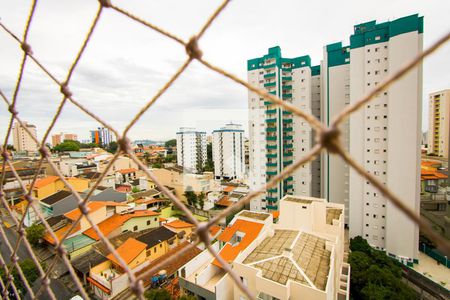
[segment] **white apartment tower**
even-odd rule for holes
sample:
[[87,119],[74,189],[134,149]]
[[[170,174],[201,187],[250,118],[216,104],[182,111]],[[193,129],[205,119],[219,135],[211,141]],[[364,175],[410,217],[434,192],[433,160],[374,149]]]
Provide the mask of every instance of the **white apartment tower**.
[[[420,163],[422,88],[422,67],[420,66],[395,83],[350,117],[350,155],[370,173],[380,180],[412,210],[418,213],[420,201]],[[388,75],[398,70],[422,51],[423,39],[423,17],[413,15],[379,24],[373,21],[354,26],[354,33],[350,38],[350,103],[354,103],[376,86]],[[350,174],[350,238],[359,235],[368,240],[369,244],[399,258],[411,261],[417,259],[418,240],[419,232],[418,226],[382,196],[377,189],[351,169]]]
[[26,130],[30,132],[33,137],[37,139],[37,130],[35,125],[29,124],[27,122],[23,122],[23,127],[19,122],[15,122],[12,129],[13,142],[14,148],[18,151],[28,151],[33,152],[38,150],[38,145]]
[[[306,121],[299,118],[293,118],[293,115],[249,90],[249,134],[250,138],[249,177],[250,188],[256,189],[263,185],[289,165],[295,160],[305,155],[311,148],[313,144],[313,137],[311,127]],[[282,58],[280,47],[273,47],[262,57],[248,60],[248,82],[253,85],[265,89],[270,93],[298,107],[308,113],[320,114],[320,66],[311,66],[310,56],[304,56],[293,58]],[[307,164],[279,183],[274,187],[267,190],[265,194],[254,200],[250,204],[251,210],[260,211],[278,211],[278,202],[285,194],[295,194],[307,196],[316,195],[320,190],[320,177],[318,165]]]
[[195,130],[195,128],[185,127],[181,127],[179,131],[176,133],[177,147],[177,164],[182,167],[188,172],[197,174],[202,172],[202,170],[206,163],[207,153],[206,132],[200,132]]
[[212,153],[214,164],[214,174],[216,179],[243,179],[245,172],[244,131],[241,125],[235,124],[228,124],[224,127],[213,131],[212,136]]
[[449,135],[450,113],[450,89],[432,93],[429,96],[429,112],[428,147],[428,153],[448,158],[449,144]]

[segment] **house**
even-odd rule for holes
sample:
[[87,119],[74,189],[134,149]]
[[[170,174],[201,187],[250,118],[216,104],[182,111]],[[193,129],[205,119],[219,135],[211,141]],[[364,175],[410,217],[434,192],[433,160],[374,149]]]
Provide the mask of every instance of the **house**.
[[[70,191],[62,190],[44,198],[39,202],[39,206],[45,218],[53,216],[57,216],[62,215],[78,207],[78,200]],[[81,192],[80,196],[85,196]]]
[[[68,189],[63,182],[58,176],[48,176],[41,179],[37,179],[32,189],[33,197],[40,200],[62,190],[68,190]],[[84,179],[72,177],[64,178],[72,187],[75,191],[80,192],[86,191],[89,187],[89,181]],[[28,185],[27,188],[31,188]]]
[[[325,199],[307,197],[285,196],[280,202],[280,211],[278,224],[273,224],[273,215],[268,213],[260,213],[244,210],[235,216],[228,226],[217,238],[218,242],[212,245],[238,276],[254,297],[262,299],[349,299],[350,266],[343,262],[344,252],[344,205],[327,203]],[[183,294],[190,294],[202,299],[245,299],[246,297],[220,263],[206,250],[179,269],[179,283]]]
[[[118,295],[129,287],[129,280],[127,275],[118,259],[112,254],[108,254],[107,260],[91,268],[87,280],[89,283],[96,296],[101,299],[111,299]],[[146,244],[132,238],[131,237],[116,249],[116,251],[127,267],[136,272],[148,265],[149,263],[146,259]]]
[[181,220],[174,220],[174,221],[164,224],[165,227],[177,233],[179,233],[183,231],[187,236],[190,236],[192,232],[195,227],[195,225],[186,222]]
[[138,170],[134,168],[128,168],[126,169],[121,169],[116,171],[116,179],[117,183],[121,183],[130,182],[134,181],[137,177],[137,175],[136,175]]
[[147,259],[152,261],[160,257],[165,254],[171,249],[175,248],[184,238],[183,234],[178,234],[164,227],[160,227],[135,238],[146,245],[146,255]]

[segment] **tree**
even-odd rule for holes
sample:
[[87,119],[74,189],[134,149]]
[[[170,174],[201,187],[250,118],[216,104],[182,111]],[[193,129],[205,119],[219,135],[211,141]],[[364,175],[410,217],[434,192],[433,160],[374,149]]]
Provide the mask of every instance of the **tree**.
[[76,141],[69,140],[65,140],[64,142],[59,144],[52,149],[57,152],[72,151],[79,151],[80,149],[80,143]]
[[9,144],[6,146],[6,149],[12,151],[16,151],[16,150],[13,145]]
[[177,300],[196,300],[198,299],[194,296],[190,295],[183,295]]
[[367,242],[365,239],[360,236],[356,236],[358,237],[352,238],[350,240],[350,250],[353,251],[360,251],[364,253],[369,254],[371,253],[373,249],[371,247]]
[[95,148],[99,147],[99,145],[95,143],[81,143],[80,146],[80,148],[85,149]]
[[172,139],[165,142],[165,147],[176,147],[176,139]]
[[194,206],[196,205],[197,201],[197,195],[190,189],[192,188],[188,186],[185,191],[184,195],[186,198],[189,205]]
[[140,191],[139,187],[135,186],[132,188],[132,193],[136,193],[140,192]]
[[[22,270],[25,277],[30,285],[31,287],[34,282],[38,279],[40,275],[39,271],[32,259],[26,259],[19,263],[19,265]],[[24,285],[23,281],[18,272],[17,268],[13,268],[11,275],[13,276],[13,281],[20,294],[24,295],[27,291]],[[5,283],[6,281],[6,274],[3,268],[0,268],[0,276]],[[45,263],[40,264],[45,271]]]
[[157,162],[153,164],[152,163],[152,168],[162,168],[162,164],[158,162]]
[[117,142],[113,141],[112,142],[111,141],[107,147],[106,146],[106,151],[107,151],[114,154],[117,150],[118,149],[118,145]]
[[212,143],[208,143],[207,146],[207,159],[205,165],[203,169],[203,171],[213,172],[214,170],[214,166],[212,154]]
[[149,300],[171,300],[172,298],[170,294],[167,290],[159,288],[160,289],[151,289],[147,290],[144,294],[145,298]]
[[198,207],[199,209],[203,209],[204,205],[204,201],[206,197],[206,196],[202,191],[197,197],[198,203]]
[[26,229],[26,237],[31,244],[35,246],[39,245],[40,240],[42,239],[45,233],[45,229],[44,225],[40,224],[34,224],[27,228]]
[[176,154],[167,154],[165,158],[164,157],[164,162],[167,163],[176,162],[177,157]]

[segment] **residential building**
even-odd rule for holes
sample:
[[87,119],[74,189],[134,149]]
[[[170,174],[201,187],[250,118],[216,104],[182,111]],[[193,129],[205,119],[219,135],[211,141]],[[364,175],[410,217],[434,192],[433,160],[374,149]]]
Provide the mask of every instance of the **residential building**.
[[54,147],[63,142],[66,140],[77,141],[78,139],[78,138],[77,134],[68,133],[64,133],[60,132],[62,133],[52,135],[52,143],[53,147]]
[[[300,196],[286,196],[279,202],[280,214],[278,224],[273,224],[272,214],[243,211],[236,215],[229,225],[217,238],[218,242],[212,245],[219,251],[219,255],[230,265],[242,282],[257,299],[349,299],[350,266],[344,262],[344,206],[340,204],[328,203],[323,199]],[[221,264],[205,250],[179,270],[179,282],[183,292],[207,299],[245,299],[246,297],[223,268]]]
[[[420,162],[422,91],[422,65],[419,66],[397,81],[386,90],[375,97],[372,101],[350,116],[350,156],[380,181],[402,200],[404,205],[419,215],[420,203]],[[350,38],[350,103],[353,104],[375,87],[387,76],[394,73],[422,52],[423,40],[423,18],[417,14],[382,23],[374,21],[354,25],[354,33]],[[418,255],[419,226],[391,203],[369,182],[351,168],[350,173],[350,209],[349,213],[350,237],[362,236],[374,247],[384,250],[390,255],[407,262],[417,261]]]
[[117,171],[127,169],[139,169],[138,165],[131,159],[129,157],[125,156],[120,156],[113,162],[111,167],[107,170],[106,169],[108,165],[112,159],[112,155],[107,156],[100,159],[96,160],[97,157],[94,158],[94,161],[97,162],[97,172],[102,173],[106,172],[107,175],[115,175]]
[[207,153],[206,132],[202,132],[198,131],[194,128],[187,127],[183,127],[176,133],[177,147],[177,164],[182,167],[183,167],[186,172],[193,173],[202,173],[203,168],[205,165],[207,157]]
[[21,152],[21,151],[34,152],[38,150],[38,145],[34,139],[37,139],[37,130],[35,125],[28,123],[24,121],[21,126],[20,122],[15,122],[12,129],[13,145],[16,151]]
[[449,135],[450,113],[450,89],[447,89],[429,94],[429,109],[428,144],[428,153],[447,158],[449,157]]
[[212,153],[214,164],[214,174],[216,179],[243,179],[245,172],[244,134],[244,131],[241,125],[231,123],[220,129],[212,131]]
[[[350,46],[344,46],[340,42],[325,46],[323,52],[323,58],[321,66],[322,70],[321,109],[321,121],[329,127],[334,118],[350,104]],[[348,219],[349,215],[349,166],[338,156],[329,154],[327,151],[321,154],[321,195],[330,202],[344,204],[345,206],[345,224],[349,223]],[[345,150],[349,151],[349,121],[347,120],[340,126],[341,134],[341,141]]]
[[[32,189],[33,197],[40,200],[59,191],[64,190],[68,190],[64,183],[59,176],[48,176],[41,179],[36,180],[34,184]],[[68,177],[64,179],[72,186],[72,188],[78,192],[82,192],[88,189],[89,185],[89,180],[73,177]]]
[[[249,103],[249,127],[250,153],[249,184],[252,189],[256,189],[263,185],[293,162],[306,154],[314,145],[311,126],[304,120],[300,118],[293,118],[292,113],[276,105],[253,92],[249,91],[248,99]],[[277,46],[269,49],[268,53],[262,57],[248,60],[247,64],[248,76],[248,82],[254,86],[265,89],[270,93],[308,113],[320,114],[320,66],[312,66],[310,56],[303,56],[292,58],[282,58],[281,49]],[[320,181],[319,165],[308,163],[251,202],[251,210],[258,211],[278,211],[278,202],[285,194],[314,195],[318,196]]]
[[95,130],[91,130],[91,142],[103,147],[108,146],[111,142],[115,141],[115,137],[113,133],[107,128],[103,127],[99,127]]
[[136,238],[138,240],[146,244],[146,260],[153,261],[159,258],[177,246],[182,242],[185,241],[185,234],[181,233],[177,233],[167,228],[162,226],[146,233]]
[[163,225],[167,228],[174,232],[179,233],[184,231],[184,233],[188,236],[190,236],[195,227],[196,226],[192,224],[181,220],[174,220]]

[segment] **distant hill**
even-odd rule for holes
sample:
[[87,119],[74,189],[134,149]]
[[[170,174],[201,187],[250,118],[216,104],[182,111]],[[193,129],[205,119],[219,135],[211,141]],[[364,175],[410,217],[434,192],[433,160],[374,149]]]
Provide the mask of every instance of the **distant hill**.
[[141,140],[134,140],[133,143],[134,145],[141,144],[145,146],[152,145],[164,145],[164,141],[156,141],[145,139]]

